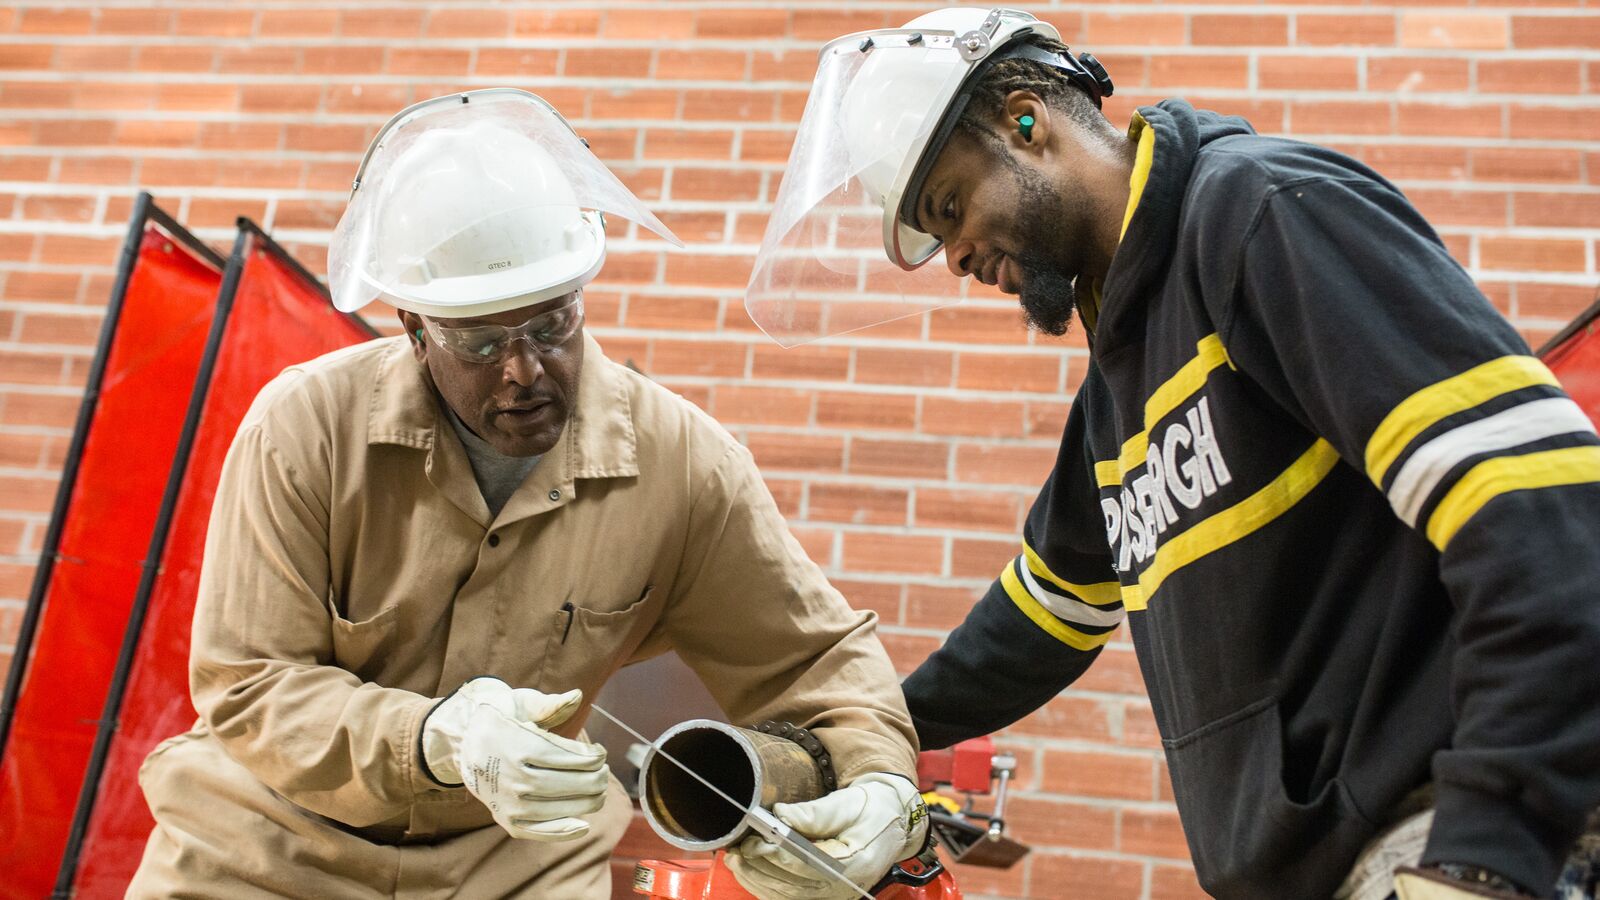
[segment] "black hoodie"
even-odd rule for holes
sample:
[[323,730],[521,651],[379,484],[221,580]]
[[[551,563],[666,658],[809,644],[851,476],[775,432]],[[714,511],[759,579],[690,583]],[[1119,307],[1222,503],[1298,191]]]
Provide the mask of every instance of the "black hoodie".
[[1401,193],[1361,163],[1321,147],[1255,135],[1247,123],[1171,101],[1139,110],[1132,216],[1097,301],[1090,371],[1074,402],[1056,466],[1031,509],[1019,554],[944,646],[904,683],[923,746],[938,747],[1009,724],[1041,705],[1085,670],[1126,611],[1168,760],[1177,804],[1202,886],[1220,898],[1330,897],[1363,847],[1417,787],[1434,784],[1437,815],[1423,861],[1480,864],[1546,894],[1600,789],[1600,441],[1588,421],[1488,302]]

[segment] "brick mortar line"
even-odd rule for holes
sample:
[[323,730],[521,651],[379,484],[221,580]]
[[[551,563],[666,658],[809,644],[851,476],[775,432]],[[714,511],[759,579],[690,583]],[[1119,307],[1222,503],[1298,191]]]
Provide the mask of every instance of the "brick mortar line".
[[[104,315],[104,305],[93,305],[45,301],[0,299],[0,309],[9,309],[25,313],[52,314],[100,318]],[[33,351],[22,347],[21,352],[32,355]],[[2,345],[8,342],[0,341]]]
[[[1172,857],[1130,853],[1118,850],[1099,850],[1074,848],[1070,845],[1030,845],[1034,853],[1043,858],[1061,857],[1105,859],[1119,861],[1141,863],[1151,867],[1176,868],[1192,872],[1192,864],[1189,860]],[[998,898],[1002,900],[1014,900],[1014,894],[972,894],[975,900],[979,898]],[[1021,896],[1032,897],[1050,897],[1055,895],[1027,893]],[[1147,898],[1150,894],[1141,894],[1140,898]],[[1173,809],[1169,802],[1167,809]]]
[[[807,487],[861,487],[942,490],[990,495],[1005,495],[1018,500],[1030,500],[1038,495],[1038,485],[981,484],[981,482],[959,482],[951,480],[910,479],[906,477],[882,476],[858,476],[844,472],[840,474],[827,474],[823,472],[796,472],[792,469],[773,468],[770,477],[764,468],[761,475],[782,482],[799,482]],[[975,532],[987,535],[1011,535],[1012,541],[1021,541],[1021,527],[1014,530],[998,530],[994,532]],[[883,580],[899,585],[910,582],[897,573],[884,576]],[[986,578],[985,585],[995,578]]]
[[[103,47],[153,48],[192,47],[222,52],[263,48],[268,49],[322,50],[380,48],[388,50],[535,51],[559,53],[569,50],[602,51],[734,52],[813,56],[820,44],[757,38],[686,42],[638,43],[600,38],[384,38],[358,39],[312,38],[214,38],[171,35],[115,36],[28,35],[0,33],[0,46]],[[1305,56],[1378,59],[1407,58],[1518,61],[1593,59],[1597,49],[1583,45],[1475,47],[1409,46],[1394,44],[1084,44],[1100,56],[1296,58]],[[804,91],[812,86],[812,80],[777,78],[735,80],[678,78],[659,76],[525,75],[514,72],[433,72],[343,71],[266,74],[256,71],[185,71],[138,66],[126,70],[15,68],[0,70],[6,77],[24,73],[59,74],[57,79],[112,80],[114,75],[141,79],[166,75],[230,76],[255,80],[304,78],[313,75],[351,79],[404,79],[407,84],[515,78],[532,83],[570,78],[579,83],[627,83],[635,89],[695,86],[714,88],[743,87]],[[1355,13],[1331,12],[1324,15],[1364,15],[1359,7]],[[1129,84],[1124,89],[1130,92],[1150,86]],[[751,49],[750,39],[764,41],[760,49]],[[1600,19],[1600,11],[1580,18]],[[1557,11],[1550,17],[1571,18]],[[1237,12],[1239,6],[1221,8]]]
[[[728,10],[789,12],[843,12],[859,10],[863,4],[837,0],[799,3],[774,0],[601,0],[594,2],[579,0],[497,0],[490,8],[509,12],[557,10],[595,11]],[[394,0],[255,0],[247,8],[265,12],[328,9],[396,10],[418,8],[429,14],[463,10],[471,12],[486,9],[483,3],[455,2],[407,3]],[[149,3],[139,0],[58,0],[49,3],[31,2],[23,6],[34,9],[79,8],[91,10],[114,8],[150,9]],[[1029,6],[1046,12],[1097,11],[1103,8],[1092,4],[1045,0]],[[926,4],[920,0],[877,0],[865,6],[871,11],[926,10]],[[215,5],[201,0],[166,0],[159,8],[175,10],[215,11]],[[1408,9],[1404,6],[1334,4],[1323,5],[1343,9]],[[1219,5],[1213,4],[1186,4],[1176,7],[1185,9]],[[1285,9],[1321,8],[1287,3]],[[1501,9],[1491,4],[1467,9]],[[1506,10],[1521,10],[1522,6],[1505,6]]]
[[[1494,102],[1524,106],[1576,107],[1596,102],[1582,90],[1556,93],[1527,93],[1523,91],[1463,91],[1359,90],[1355,88],[1252,88],[1248,86],[1197,86],[1170,85],[1171,90],[1203,95],[1207,99],[1255,99],[1259,101],[1345,101],[1360,97],[1366,102],[1427,102],[1431,98],[1471,98],[1485,106]],[[204,81],[196,78],[140,78],[139,85],[161,86],[172,85],[267,86],[417,86],[418,76],[347,74],[342,82],[330,84],[328,78],[339,78],[339,74],[279,75],[250,83],[222,74]],[[573,78],[522,78],[517,84],[537,93],[542,87],[604,91],[723,90],[755,95],[774,88],[763,85],[685,85],[675,82],[644,82],[632,77],[575,84]],[[80,107],[55,113],[47,106],[0,106],[0,112],[26,112],[42,119],[90,119],[96,114],[135,114],[141,112],[175,115],[250,115],[250,120],[266,122],[276,115],[272,110],[161,109],[154,93],[149,107]],[[647,123],[672,122],[707,128],[732,122],[745,127],[795,128],[799,120],[779,119],[708,119],[680,115],[650,119],[573,119],[573,128],[643,127]],[[38,85],[75,85],[89,81],[86,77],[27,77],[31,72],[4,72],[0,81]],[[388,120],[390,115],[379,112],[331,112],[317,111],[332,124],[354,119],[363,125],[371,119]],[[453,82],[487,86],[502,85],[505,79],[486,75],[464,75]],[[1122,91],[1168,97],[1163,84],[1146,87],[1132,86]],[[1600,52],[1585,58],[1564,58],[1559,61],[1600,62]],[[1442,106],[1467,106],[1458,102]],[[1299,59],[1304,53],[1285,57]]]
[[[318,85],[327,87],[381,85],[424,86],[437,82],[501,81],[515,77],[519,87],[568,87],[637,91],[702,90],[799,93],[809,91],[812,81],[773,79],[704,79],[625,75],[609,76],[491,72],[405,72],[353,70],[266,72],[256,70],[231,72],[139,68],[111,70],[55,67],[0,69],[0,80],[34,84],[119,83],[131,81],[140,84],[214,84],[240,86]],[[1475,67],[1484,62],[1582,62],[1600,59],[1600,49],[1585,47],[1491,48],[1419,48],[1349,45],[1260,46],[1256,45],[1190,45],[1163,47],[1137,45],[1136,49],[1107,47],[1106,55],[1209,59],[1300,59],[1308,57],[1376,61],[1421,59],[1465,62]],[[1167,87],[1212,93],[1237,87],[1150,84],[1128,84],[1122,90],[1143,95]],[[346,50],[348,43],[320,45],[303,43],[292,45],[303,50]],[[1478,94],[1474,91],[1420,91],[1368,92],[1382,96],[1413,93]],[[561,49],[616,49],[615,44],[600,40],[593,48],[574,48],[571,42],[561,42]],[[518,46],[496,47],[475,43],[472,49],[536,50],[542,48]],[[372,45],[392,49],[431,49],[435,47],[395,48],[392,40]],[[0,36],[0,46],[32,46]],[[1532,96],[1572,96],[1570,91]],[[1521,93],[1496,92],[1495,96],[1527,96]],[[167,42],[131,46],[167,47]],[[252,42],[239,45],[239,50],[257,46]],[[1290,92],[1272,88],[1273,95]]]
[[[1477,280],[1493,283],[1514,281],[1519,283],[1587,286],[1596,285],[1595,279],[1600,273],[1596,271],[1593,258],[1588,255],[1593,245],[1591,241],[1586,244],[1586,268],[1584,272],[1562,273],[1563,277],[1559,280],[1537,276],[1550,275],[1554,273],[1526,272],[1519,270],[1501,270],[1485,269],[1476,265],[1464,267],[1470,276]],[[1559,324],[1566,324],[1566,320],[1561,320]]]
[[[901,388],[923,395],[945,397],[950,391],[978,394],[977,400],[989,399],[983,395],[1002,394],[1022,402],[1066,402],[1073,393],[914,385],[848,380],[837,382],[748,377],[691,375],[668,374],[661,377],[673,383],[712,387],[724,384],[804,390],[829,390],[830,386],[847,385],[886,389]],[[857,338],[846,341],[843,336],[828,345],[832,347],[891,350],[923,350],[992,355],[1002,350],[1007,355],[1085,357],[1088,352],[1078,348],[1057,348],[1049,345],[1000,343],[970,344],[914,338]],[[692,341],[765,347],[773,344],[760,338],[742,339],[748,332],[691,332],[672,330],[598,326],[593,329],[598,337],[661,339],[671,342],[682,337]],[[1473,276],[1486,284],[1542,284],[1588,288],[1596,285],[1592,273],[1550,273],[1492,270],[1479,270],[1483,277]],[[96,318],[104,314],[104,303],[78,303],[0,299],[0,309],[31,313]],[[0,349],[31,356],[59,355],[80,358],[92,355],[92,345],[40,345],[15,341],[0,341]],[[1506,317],[1515,325],[1534,328],[1561,327],[1570,319],[1517,314]],[[62,273],[79,273],[82,267],[56,266]],[[36,269],[0,267],[0,271],[32,272]],[[697,297],[690,287],[683,290]]]
[[[1019,742],[1033,750],[1047,750],[1063,752],[1111,753],[1133,757],[1161,758],[1162,751],[1158,749],[1133,747],[1119,744],[1109,744],[1084,738],[1050,738],[1020,736],[1001,738],[1006,743]],[[1116,700],[1147,697],[1147,693],[1129,693],[1099,692],[1109,699]],[[1057,696],[1065,696],[1073,689],[1069,688]]]
[[11,352],[18,351],[26,353],[38,353],[42,355],[55,355],[86,359],[93,356],[95,349],[93,344],[76,345],[32,344],[19,341],[0,340],[0,352]]
[[[779,388],[803,391],[837,393],[843,388],[845,393],[886,397],[933,397],[937,399],[961,399],[968,394],[978,394],[974,401],[989,399],[981,395],[990,394],[1020,402],[1039,402],[1064,403],[1076,392],[1018,391],[1000,388],[989,389],[946,386],[924,386],[855,381],[826,382],[794,380],[788,381],[768,377],[754,378],[733,375],[721,376],[679,375],[671,373],[648,372],[649,377],[665,385],[708,387],[727,385],[742,387]],[[826,434],[827,426],[772,426],[756,425],[747,427],[772,428],[792,427],[797,434]],[[969,440],[979,439],[983,436],[954,435]],[[854,434],[858,429],[841,429],[840,434]],[[760,433],[785,433],[765,430]],[[1052,439],[1059,444],[1059,437]]]
[[[1462,236],[1523,237],[1533,239],[1585,239],[1600,236],[1600,225],[1448,224],[1435,222],[1432,227],[1442,235]],[[0,233],[68,235],[78,237],[102,238],[112,236],[112,226],[126,226],[121,220],[77,220],[66,218],[29,218],[19,215],[12,218],[0,218]],[[689,248],[674,248],[655,240],[638,242],[614,238],[615,249],[631,253],[657,252],[669,257],[738,256],[754,258],[759,248],[758,244],[706,242],[691,244]],[[1447,184],[1422,187],[1414,185],[1399,185],[1403,188],[1487,194],[1527,194],[1600,195],[1600,190],[1539,191],[1517,188],[1472,190],[1465,188],[1457,189]],[[216,196],[199,189],[193,191],[163,192],[162,201],[233,200],[244,203],[298,198],[262,196]],[[331,231],[289,228],[273,229],[268,221],[265,226],[281,241],[327,246]],[[76,192],[32,192],[24,188],[11,191],[21,198],[38,197],[60,197],[108,200],[121,199],[126,195]],[[722,291],[719,297],[743,295],[743,290],[715,285],[700,285],[695,297]],[[233,231],[222,226],[191,229],[201,236],[231,236]],[[665,213],[713,213],[718,210],[681,209],[668,204],[654,204],[654,208]]]
[[[915,526],[862,524],[829,520],[824,522],[812,520],[803,521],[797,519],[789,524],[805,527],[822,526],[841,535],[868,535],[910,537],[934,537],[951,540],[978,540],[1011,544],[1016,541],[1015,531],[999,532],[978,532],[945,528],[919,528]],[[896,572],[882,572],[881,574],[915,577],[915,573]],[[846,566],[840,564],[840,570],[849,570]]]
[[[0,156],[80,158],[131,158],[154,157],[166,159],[275,159],[340,163],[358,161],[362,151],[319,151],[276,149],[239,150],[114,143],[99,144],[19,145],[0,148]],[[1273,129],[1260,132],[1264,136],[1345,146],[1451,148],[1491,150],[1581,150],[1594,152],[1597,143],[1593,140],[1519,137],[1487,137],[1468,135],[1432,135],[1317,133]],[[650,169],[739,172],[782,174],[786,163],[749,160],[636,156],[625,159],[609,158],[601,161],[628,174]],[[246,124],[264,121],[247,114],[242,118],[219,119],[202,122],[193,118],[149,119],[153,121],[205,124]],[[0,121],[0,125],[52,121],[84,121],[67,114],[45,118],[15,117]],[[660,120],[656,131],[735,131],[739,129],[714,125],[704,129],[667,127],[678,124],[671,120]],[[292,117],[267,123],[287,125],[298,123]],[[740,204],[771,204],[767,201],[725,201]],[[643,128],[640,135],[641,140],[650,129]],[[343,193],[330,188],[325,194]]]
[[[283,158],[327,162],[359,161],[362,150],[319,151],[280,149],[239,150],[126,144],[9,145],[0,149],[0,156],[118,157],[135,155],[185,159],[212,156],[223,158]],[[1580,149],[1593,151],[1597,142],[1577,139],[1487,137],[1466,135],[1332,134],[1297,133],[1280,129],[1261,132],[1262,136],[1335,142],[1373,147],[1406,146],[1441,147],[1472,149]],[[786,163],[756,160],[634,156],[626,159],[614,158],[602,159],[607,165],[632,172],[647,169],[673,169],[763,172],[777,174],[784,170]],[[206,123],[191,119],[169,120],[202,124],[304,124],[304,116],[297,119],[290,114],[271,121],[247,113]],[[657,131],[713,131],[736,132],[745,126],[712,125],[705,127],[679,128],[677,120],[660,120],[639,129],[642,140],[652,128]],[[0,124],[32,124],[45,121],[84,121],[68,112],[48,119],[23,117],[0,120]],[[115,117],[103,120],[116,123]]]
[[[58,427],[35,425],[7,424],[0,424],[0,433],[7,433],[45,437],[71,437],[74,429],[70,427]],[[60,470],[55,470],[58,476]],[[48,512],[43,514],[48,516]]]
[[[1421,55],[1577,52],[1593,51],[1586,45],[1515,46],[1511,20],[1574,19],[1585,21],[1600,19],[1600,8],[1572,6],[1476,7],[1457,5],[1425,6],[1295,5],[1208,4],[1122,6],[1109,14],[1103,6],[1083,5],[1078,12],[1121,18],[1181,17],[1190,25],[1195,17],[1266,19],[1281,17],[1291,26],[1302,18],[1323,19],[1339,16],[1392,17],[1396,25],[1388,44],[1300,43],[1296,29],[1287,30],[1285,44],[1195,44],[1187,31],[1184,43],[1107,43],[1072,41],[1096,52],[1199,54],[1266,52],[1286,54],[1307,51],[1400,53]],[[0,32],[0,44],[61,46],[198,47],[218,50],[376,48],[395,50],[580,50],[729,52],[768,56],[793,54],[808,61],[820,58],[821,48],[832,38],[761,35],[639,38],[553,32],[507,32],[463,36],[418,34],[392,35],[342,35],[337,30],[298,34],[214,34],[163,32]],[[1504,44],[1497,46],[1404,45],[1402,24],[1407,16],[1438,19],[1448,15],[1507,20]],[[809,84],[809,80],[768,79],[782,84]],[[919,2],[908,10],[926,12],[927,4]]]
[[[32,469],[10,466],[0,467],[0,477],[7,477],[28,480],[59,480],[59,471]],[[4,426],[0,426],[0,433],[3,433]]]
[[[980,352],[987,346],[997,351],[1034,356],[1059,356],[1088,359],[1089,350],[1076,346],[1051,344],[1005,343],[967,343],[926,338],[872,337],[853,332],[831,338],[819,349],[906,349],[906,342],[914,342],[917,349]],[[744,330],[725,330],[715,331],[663,329],[623,325],[591,325],[589,329],[598,336],[662,338],[670,342],[711,341],[743,344],[747,346],[779,348],[777,344],[761,333]],[[1012,311],[1018,312],[1017,338],[1025,340],[1028,333],[1021,328],[1020,308],[1014,300],[1000,303],[972,301],[941,308],[946,309],[961,308]],[[815,384],[824,382],[808,379],[796,379],[793,383]],[[634,298],[647,303],[655,295],[644,295]],[[693,288],[678,288],[689,292]],[[689,296],[702,296],[698,292]]]
[[69,385],[57,386],[15,383],[0,384],[0,392],[12,395],[43,397],[64,397],[73,398],[81,396],[83,392],[82,387]]
[[[981,492],[988,490],[1024,496],[1036,496],[1039,490],[1039,483],[1027,485],[1020,484],[969,482],[953,480],[942,481],[902,479],[897,481],[890,476],[858,475],[847,473],[832,473],[809,470],[786,469],[780,466],[772,466],[761,469],[762,476],[781,481],[808,481],[815,478],[826,478],[830,484],[838,483],[855,484],[878,487],[896,487],[916,485],[929,486],[971,492]],[[904,573],[884,574],[885,579],[897,582],[905,582],[908,576]],[[980,581],[972,580],[973,585],[986,584],[992,581],[991,577]],[[931,578],[948,579],[954,576],[927,576]],[[987,534],[1003,534],[1001,531]],[[864,578],[869,573],[862,573]]]
[[[648,302],[655,299],[696,299],[739,300],[745,295],[745,289],[724,286],[620,283],[605,283],[603,276],[590,290],[595,294],[619,295],[633,301]],[[775,346],[759,332],[747,329],[729,329],[714,331],[655,328],[591,323],[591,328],[598,332],[629,336],[635,333],[658,337],[694,339],[698,337],[719,340],[737,336],[746,342]],[[900,348],[907,339],[926,343],[930,349],[955,348],[973,348],[971,344],[913,338],[884,338],[853,332],[831,338],[829,346]],[[0,262],[0,272],[40,272],[58,274],[111,274],[115,267],[52,263],[23,263],[9,264]],[[1027,352],[1057,352],[1084,357],[1088,355],[1087,348],[1065,343],[1050,343],[1053,339],[1041,337],[1037,344],[985,343],[976,346],[1006,347]],[[1014,299],[972,298],[945,308],[961,307],[1010,312],[1019,310]],[[61,308],[103,307],[103,303],[60,303]],[[1019,338],[1027,334],[1021,330],[1019,316]],[[230,229],[226,232],[231,239],[234,232]]]
[[[833,520],[820,520],[795,518],[787,521],[792,527],[809,528],[822,528],[840,535],[861,534],[882,534],[905,537],[938,538],[942,540],[959,540],[996,542],[1011,532],[979,532],[920,527],[907,525],[879,526],[859,526]],[[836,567],[823,567],[840,573],[856,571],[842,563]],[[885,529],[881,531],[842,530],[847,526],[851,529],[871,527]],[[896,626],[896,628],[914,628],[914,626]],[[917,634],[924,634],[924,629],[913,632]],[[909,574],[889,572],[884,574]]]
[[[1176,808],[1174,800],[1140,800],[1098,797],[1083,795],[1069,795],[1030,789],[1019,790],[1013,795],[1038,802],[1065,803],[1088,806],[1100,809],[1128,809],[1140,812],[1174,812]],[[1174,857],[1153,857],[1161,859],[1178,859]]]
[[[490,9],[508,13],[507,33],[515,33],[517,13],[610,12],[656,12],[662,14],[722,11],[809,13],[851,12],[861,8],[861,4],[843,3],[812,4],[744,2],[736,0],[661,0],[657,2],[622,3],[606,0],[598,3],[575,0],[552,0],[548,2],[442,5],[424,5],[425,18],[457,11],[472,13]],[[1270,4],[1246,7],[1213,2],[1136,7],[1122,16],[1153,16],[1195,13],[1204,15],[1229,14],[1245,16],[1342,13],[1443,15],[1439,10],[1485,17],[1495,15],[1563,15],[1580,17],[1593,12],[1592,6],[1548,7],[1485,4],[1481,6],[1409,7],[1404,5],[1302,4]],[[404,3],[388,2],[367,4],[354,0],[307,0],[279,5],[259,0],[245,8],[252,13],[289,12],[305,10],[398,10],[415,8]],[[22,10],[131,8],[142,11],[150,10],[149,4],[131,0],[66,0],[45,5],[34,4]],[[1104,7],[1088,3],[1050,4],[1034,4],[1034,8],[1046,15],[1104,13]],[[870,12],[906,11],[914,15],[927,10],[927,3],[910,0],[880,0],[867,6]],[[160,9],[173,11],[216,12],[215,7],[200,3],[164,3]],[[717,35],[700,35],[671,41],[727,41],[732,39]],[[123,36],[164,37],[168,32],[130,32]],[[221,35],[225,37],[256,37],[260,22],[252,22],[250,35]],[[820,46],[827,38],[797,38]],[[642,38],[618,37],[617,42],[642,42]],[[425,30],[407,38],[427,37]],[[79,36],[78,32],[56,32],[66,36]],[[276,35],[277,39],[292,39],[292,34]],[[334,34],[342,30],[335,24]]]
[[[497,0],[491,5],[460,0],[456,2],[407,2],[403,0],[253,0],[246,8],[264,12],[321,9],[405,10],[418,8],[429,14],[462,10],[473,12],[488,9],[511,11],[593,11],[728,10],[789,12],[848,12],[867,7],[869,11],[926,10],[926,3],[919,0],[876,0],[870,4],[833,0],[678,0],[526,0]],[[146,0],[56,0],[46,3],[35,0],[19,5],[24,9],[84,9],[129,8],[144,11],[152,9]],[[1100,11],[1104,8],[1090,3],[1045,0],[1029,4],[1030,9],[1039,9],[1049,13],[1064,11]],[[159,9],[173,10],[216,11],[215,3],[204,0],[163,0]],[[1283,9],[1310,9],[1330,7],[1346,10],[1369,9],[1410,9],[1403,5],[1360,5],[1328,3],[1317,6],[1282,4]],[[1154,7],[1140,5],[1136,10],[1188,9],[1222,5],[1197,3]],[[1519,10],[1527,7],[1487,5],[1480,7],[1462,5],[1462,9],[1496,9]],[[1428,6],[1421,9],[1457,8]],[[1552,8],[1585,9],[1577,6]]]
[[[968,589],[979,591],[986,590],[994,581],[997,576],[978,578],[947,576],[909,576],[893,573],[870,572],[849,575],[845,580],[878,584],[893,584],[908,587],[926,587]],[[902,626],[886,623],[897,628],[910,626]],[[973,602],[980,598],[973,596]],[[1131,643],[1127,645],[1131,651]],[[1020,543],[1020,533],[1017,538]]]

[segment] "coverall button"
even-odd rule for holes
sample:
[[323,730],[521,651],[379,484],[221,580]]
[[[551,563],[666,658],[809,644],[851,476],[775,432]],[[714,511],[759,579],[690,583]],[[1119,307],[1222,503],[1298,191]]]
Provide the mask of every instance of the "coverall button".
[[549,492],[548,496],[551,501],[557,501],[561,498],[561,493],[559,489],[553,489]]
[[490,534],[488,538],[488,543],[490,547],[497,547],[500,542],[500,538],[498,534]]

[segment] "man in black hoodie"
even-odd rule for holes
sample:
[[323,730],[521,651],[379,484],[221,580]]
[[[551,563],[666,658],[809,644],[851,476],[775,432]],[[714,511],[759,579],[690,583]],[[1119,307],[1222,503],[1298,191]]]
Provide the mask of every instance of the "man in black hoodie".
[[[838,129],[859,191],[883,210],[887,258],[909,272],[943,249],[948,268],[1017,295],[1032,326],[1059,336],[1076,314],[1091,342],[1091,367],[1074,401],[1056,465],[1028,515],[1022,548],[963,623],[903,686],[925,749],[1002,728],[1040,706],[1080,675],[1126,616],[1169,761],[1174,793],[1202,886],[1219,897],[1447,898],[1533,896],[1593,897],[1594,862],[1568,856],[1600,794],[1600,437],[1398,190],[1359,162],[1321,147],[1256,135],[1248,123],[1172,100],[1140,109],[1124,135],[1098,111],[1111,79],[1088,54],[1074,59],[1051,26],[1014,11],[945,10],[896,29],[851,36],[828,45],[783,189],[830,183],[808,169],[812,119]],[[781,249],[794,250],[792,196],[782,195],[752,283],[751,314],[779,338],[796,323],[769,307]],[[869,142],[850,137],[867,106],[889,119]],[[900,109],[924,110],[925,121],[896,125]]]

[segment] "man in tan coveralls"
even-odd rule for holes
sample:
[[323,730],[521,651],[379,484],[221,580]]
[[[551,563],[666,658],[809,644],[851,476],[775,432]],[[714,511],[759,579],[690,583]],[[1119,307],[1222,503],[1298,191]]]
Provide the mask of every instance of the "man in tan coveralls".
[[[618,667],[674,648],[694,669],[735,723],[782,719],[811,728],[832,753],[842,790],[790,813],[863,886],[922,843],[910,722],[870,614],[851,611],[790,535],[748,452],[693,405],[608,359],[582,328],[582,288],[604,261],[603,210],[671,235],[592,157],[553,109],[527,93],[495,89],[437,99],[401,112],[374,141],[329,256],[336,305],[356,309],[378,295],[399,306],[407,334],[346,349],[285,371],[261,392],[237,432],[216,496],[194,626],[190,687],[200,718],[195,728],[156,747],[140,775],[156,824],[129,896],[608,898],[608,856],[632,816],[629,800],[580,731],[592,696]],[[731,863],[744,883],[770,896],[795,879],[766,877],[797,860],[754,846]],[[851,896],[821,879],[803,896]]]

